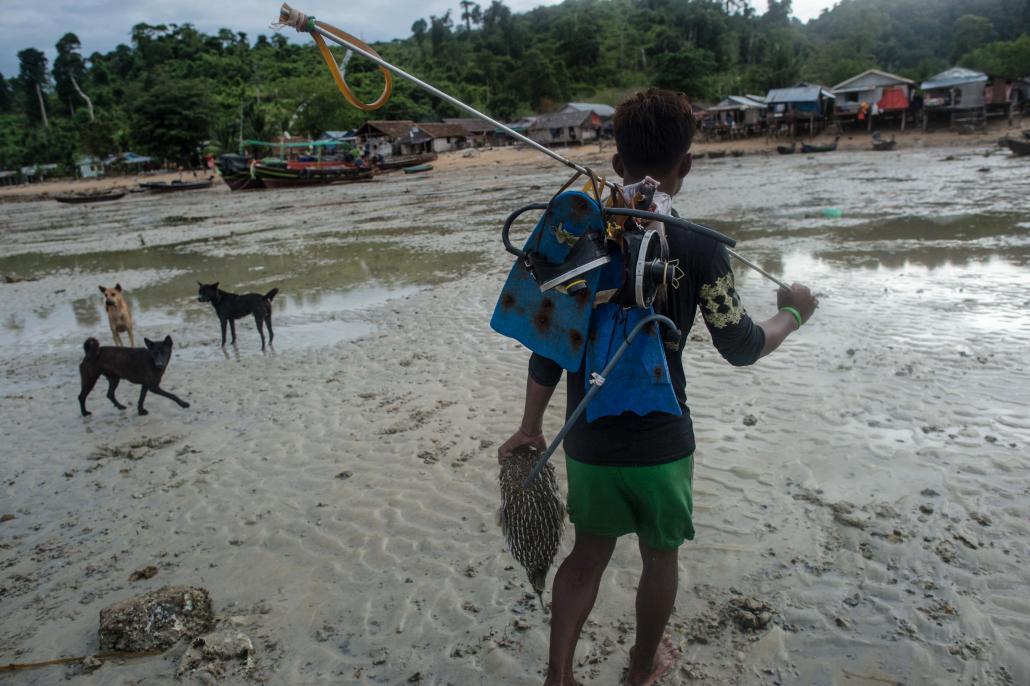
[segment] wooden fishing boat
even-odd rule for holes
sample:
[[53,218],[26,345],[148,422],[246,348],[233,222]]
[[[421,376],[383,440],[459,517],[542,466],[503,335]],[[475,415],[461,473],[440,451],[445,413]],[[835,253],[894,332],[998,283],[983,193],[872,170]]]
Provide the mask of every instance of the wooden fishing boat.
[[896,141],[893,136],[890,140],[874,140],[872,144],[872,149],[875,151],[888,151],[896,149]]
[[216,165],[223,181],[234,191],[241,190],[261,189],[265,188],[263,181],[254,174],[252,168],[253,161],[247,159],[241,155],[231,154],[223,154],[218,157]]
[[1026,130],[1022,130],[1022,136],[1027,139],[1030,139],[1030,129],[1024,129]]
[[823,153],[836,151],[839,139],[839,135],[832,144],[826,145],[815,145],[806,143],[802,143],[801,152],[805,154],[818,153]]
[[54,195],[54,199],[59,202],[70,204],[78,204],[100,202],[117,200],[121,198],[125,195],[125,191],[102,191],[98,192],[86,192]]
[[719,159],[724,158],[727,154],[725,150],[720,151],[711,151],[706,154],[709,159]]
[[430,171],[434,168],[431,164],[419,164],[421,165],[416,165],[402,168],[402,171],[406,174],[412,174]]
[[733,157],[738,158],[744,156],[745,152],[741,150],[734,150],[730,153]]
[[1030,140],[1020,140],[1011,138],[1006,141],[1009,148],[1015,155],[1020,156],[1030,155]]
[[782,155],[794,154],[796,150],[796,143],[791,143],[791,146],[781,145],[777,145],[777,152]]
[[285,188],[305,186],[317,186],[357,181],[368,180],[373,177],[373,170],[367,167],[347,166],[326,166],[294,168],[283,163],[268,164],[264,163],[256,163],[254,167],[254,173],[263,183],[266,188]]
[[186,182],[179,180],[174,180],[170,183],[164,182],[157,182],[139,183],[141,189],[154,193],[164,193],[195,190],[210,188],[214,182],[210,178],[206,180],[194,182]]
[[435,152],[433,153],[425,153],[403,156],[398,156],[386,158],[379,162],[374,163],[375,168],[383,172],[392,171],[423,164],[435,161],[438,157]]

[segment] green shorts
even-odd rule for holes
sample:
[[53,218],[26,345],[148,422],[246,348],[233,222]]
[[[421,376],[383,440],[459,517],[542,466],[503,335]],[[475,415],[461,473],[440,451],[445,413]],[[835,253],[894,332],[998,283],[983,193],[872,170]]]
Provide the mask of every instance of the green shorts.
[[568,483],[568,511],[571,521],[579,529],[598,536],[614,537],[636,532],[644,543],[655,549],[677,549],[685,539],[694,539],[692,519],[692,491],[693,455],[675,461],[652,466],[603,466],[587,464],[566,456]]

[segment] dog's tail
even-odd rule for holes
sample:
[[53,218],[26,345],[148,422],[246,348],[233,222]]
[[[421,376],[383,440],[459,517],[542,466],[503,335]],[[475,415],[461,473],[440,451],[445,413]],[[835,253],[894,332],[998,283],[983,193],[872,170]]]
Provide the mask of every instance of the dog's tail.
[[278,288],[274,288],[264,295],[265,299],[271,302],[277,294],[279,290]]
[[98,353],[100,345],[99,341],[93,337],[89,337],[84,343],[84,350],[86,358],[94,357]]

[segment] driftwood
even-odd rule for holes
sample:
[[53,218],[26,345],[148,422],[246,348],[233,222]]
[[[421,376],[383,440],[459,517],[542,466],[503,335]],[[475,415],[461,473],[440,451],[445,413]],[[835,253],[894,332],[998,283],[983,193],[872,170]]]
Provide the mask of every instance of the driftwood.
[[162,650],[130,652],[118,651],[106,651],[90,655],[74,657],[67,657],[28,663],[10,663],[6,665],[0,665],[0,673],[28,670],[62,664],[72,664],[82,662],[90,657],[98,659],[147,657],[163,654]]

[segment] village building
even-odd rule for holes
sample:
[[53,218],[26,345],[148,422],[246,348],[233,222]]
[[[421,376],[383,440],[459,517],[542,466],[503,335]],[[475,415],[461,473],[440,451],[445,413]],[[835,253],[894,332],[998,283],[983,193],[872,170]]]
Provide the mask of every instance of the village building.
[[464,128],[467,132],[469,142],[477,147],[510,145],[516,143],[513,138],[492,124],[478,118],[444,118],[443,122],[447,124],[455,124]]
[[528,137],[538,143],[546,145],[565,145],[580,144],[596,141],[601,134],[603,123],[601,116],[592,111],[575,111],[570,112],[541,115],[534,122],[528,126],[527,133]]
[[77,177],[84,179],[98,178],[104,175],[105,169],[102,160],[89,155],[85,155],[78,158],[76,165]]
[[906,127],[915,81],[896,75],[875,69],[871,69],[838,84],[831,89],[835,99],[835,115],[839,124],[844,125],[855,123],[871,131],[875,120],[892,120],[898,122],[902,131]]
[[615,109],[612,105],[596,103],[580,103],[570,102],[557,111],[558,114],[565,114],[575,112],[593,112],[600,116],[604,122],[614,117]]
[[767,125],[770,131],[794,135],[800,130],[805,130],[813,136],[824,128],[832,116],[835,98],[832,92],[820,85],[801,82],[792,87],[769,90],[765,99],[767,107]]
[[925,93],[923,104],[924,112],[924,130],[933,121],[947,121],[949,126],[971,126],[975,128],[983,127],[986,122],[986,110],[985,87],[990,78],[984,73],[960,67],[956,67],[935,75],[922,83],[921,88]]
[[421,130],[413,120],[398,120],[396,121],[368,121],[356,131],[357,139],[365,157],[379,156],[383,158],[394,156],[404,156],[432,152],[433,137]]
[[430,152],[440,153],[463,149],[469,145],[469,133],[464,127],[456,124],[426,122],[417,124],[418,128],[430,136],[432,138]]
[[20,171],[5,170],[7,171],[0,171],[0,186],[11,186],[20,184],[24,181]]
[[767,109],[768,109],[763,97],[751,95],[731,95],[714,106],[707,108],[702,121],[702,131],[705,138],[730,139],[752,135],[764,129]]

